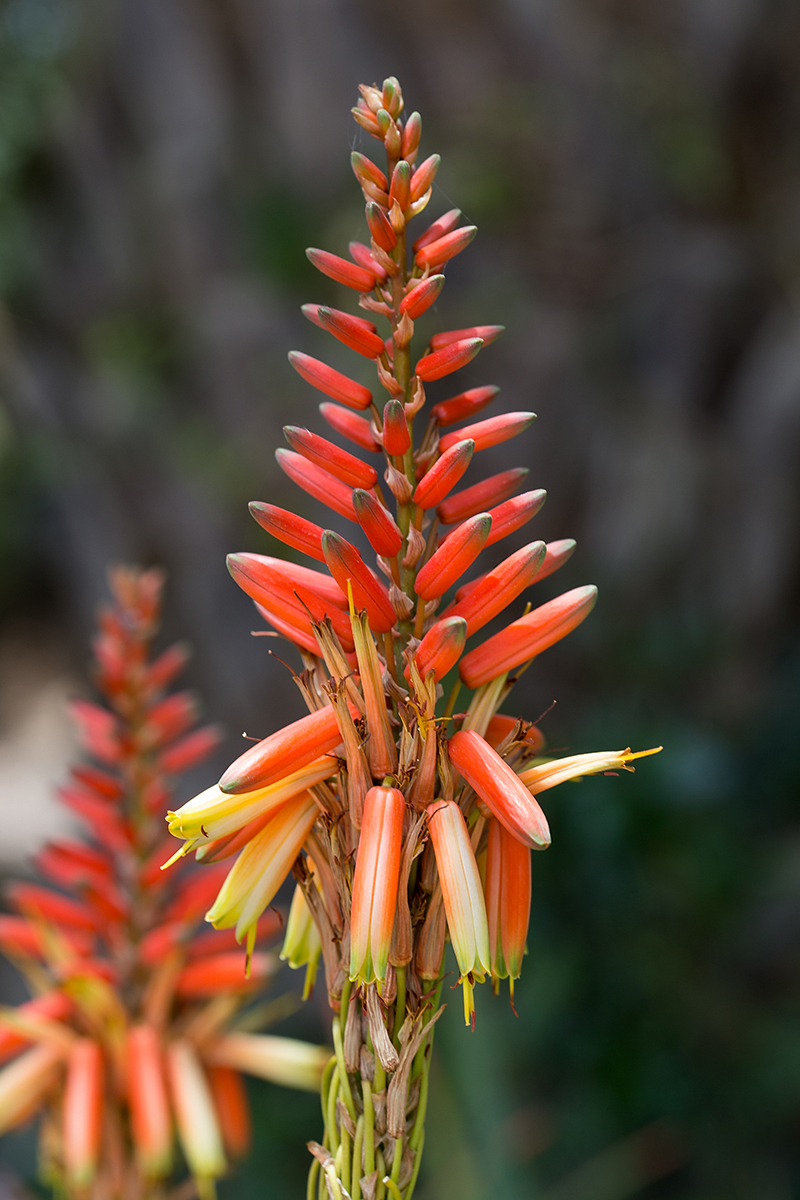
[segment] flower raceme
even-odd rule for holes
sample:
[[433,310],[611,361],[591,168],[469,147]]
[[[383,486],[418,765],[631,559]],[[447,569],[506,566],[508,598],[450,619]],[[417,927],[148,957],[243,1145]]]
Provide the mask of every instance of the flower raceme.
[[[353,115],[364,136],[382,144],[387,161],[380,165],[360,149],[350,160],[365,202],[365,239],[343,247],[309,249],[309,259],[364,315],[312,302],[301,309],[311,324],[309,350],[291,350],[288,361],[306,385],[323,394],[320,416],[347,448],[302,425],[288,426],[276,460],[303,494],[298,514],[258,500],[250,508],[280,558],[249,552],[230,555],[228,568],[271,628],[295,646],[303,668],[294,678],[309,713],[246,751],[208,791],[170,815],[170,829],[204,862],[237,855],[207,918],[250,943],[259,917],[290,869],[297,881],[284,953],[290,964],[313,972],[320,957],[331,1007],[336,1061],[323,1079],[324,1145],[311,1143],[320,1194],[375,1195],[385,1168],[392,1195],[408,1198],[414,1188],[422,1139],[421,1088],[411,1090],[409,1071],[426,1076],[449,934],[463,984],[466,1020],[474,1018],[473,986],[485,977],[518,979],[530,907],[531,850],[549,846],[551,830],[534,794],[581,774],[629,767],[631,752],[543,760],[544,737],[536,727],[498,711],[525,665],[581,625],[596,600],[594,587],[575,587],[532,607],[529,590],[565,566],[575,542],[530,540],[498,554],[488,550],[532,522],[546,498],[543,489],[524,490],[528,467],[511,467],[489,476],[480,470],[482,453],[530,430],[533,412],[487,413],[499,390],[490,384],[450,389],[448,377],[471,364],[472,375],[502,331],[500,324],[443,330],[433,307],[441,302],[448,261],[466,250],[477,232],[452,208],[416,234],[409,227],[431,201],[438,154],[417,162],[422,134],[420,114],[407,115],[397,79],[381,85],[362,86]],[[355,356],[345,373],[325,363],[324,339],[332,337]],[[474,691],[463,712],[455,712],[460,687]],[[376,382],[365,385],[363,358],[372,361]]]
[[[250,928],[250,976],[245,976],[243,955],[230,931],[204,928],[201,921],[228,874],[228,863],[197,869],[183,857],[174,879],[160,870],[168,854],[161,821],[178,773],[202,761],[219,741],[213,726],[193,730],[197,705],[189,692],[167,692],[187,657],[178,646],[153,659],[150,648],[158,627],[161,574],[117,568],[110,576],[114,603],[102,612],[95,644],[96,682],[107,706],[81,700],[75,707],[82,740],[92,759],[76,766],[61,798],[89,827],[91,842],[72,838],[46,844],[36,857],[39,870],[57,889],[29,882],[12,884],[9,895],[17,914],[0,916],[0,946],[37,992],[33,1000],[0,1013],[0,1133],[37,1113],[43,1113],[40,1156],[46,1181],[65,1197],[143,1200],[166,1192],[177,1165],[174,1128],[199,1195],[210,1197],[215,1179],[248,1150],[250,1122],[241,1071],[289,1083],[291,1055],[281,1054],[280,1040],[254,1035],[232,1062],[227,1041],[236,1013],[277,970],[276,957],[252,947],[278,933],[279,918],[271,912]],[[327,778],[337,761],[324,754],[272,785],[241,796],[215,791],[217,808],[206,798],[199,805],[212,833],[236,838],[241,822],[265,814],[283,822],[293,805],[317,816],[307,788]],[[329,1054],[325,1050],[311,1045],[292,1082],[315,1088]],[[206,834],[186,816],[184,829],[206,845]],[[308,737],[315,748],[329,744],[319,725]],[[293,860],[301,843],[295,842],[285,852]]]

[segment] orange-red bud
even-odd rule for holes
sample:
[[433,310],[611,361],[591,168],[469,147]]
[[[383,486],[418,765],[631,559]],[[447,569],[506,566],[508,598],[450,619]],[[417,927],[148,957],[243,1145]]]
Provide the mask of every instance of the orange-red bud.
[[448,616],[462,616],[468,623],[468,637],[472,635],[491,620],[527,588],[538,575],[546,553],[544,542],[538,541],[529,544],[514,553],[485,575],[475,587],[448,611]]
[[387,454],[396,457],[402,457],[411,446],[411,439],[403,404],[399,400],[391,399],[385,404],[383,418],[383,430],[382,435],[384,448]]
[[370,291],[376,286],[377,280],[375,273],[359,265],[348,261],[332,253],[316,248],[308,248],[305,253],[313,265],[322,273],[335,281],[362,293]]
[[419,378],[426,382],[434,381],[454,372],[473,360],[483,345],[483,341],[479,338],[472,338],[450,344],[425,356],[418,361],[415,368],[415,372]]
[[143,1174],[149,1178],[163,1177],[170,1172],[172,1165],[172,1123],[163,1065],[162,1050],[157,1032],[151,1025],[139,1025],[131,1028],[128,1034],[127,1051],[127,1072],[128,1096],[133,1132],[133,1141],[138,1161]]
[[438,240],[455,228],[461,216],[461,210],[456,208],[450,210],[430,225],[415,241],[413,245],[413,250],[415,254],[422,248]]
[[460,666],[461,679],[469,688],[475,688],[537,655],[570,633],[587,617],[596,602],[597,590],[593,585],[575,589],[546,603],[511,624],[465,656]]
[[433,672],[437,682],[454,666],[463,651],[467,634],[467,623],[462,617],[446,617],[434,624],[422,640],[415,654],[416,665],[422,678]]
[[301,377],[313,386],[327,395],[353,409],[367,409],[372,402],[372,393],[365,387],[313,357],[297,351],[293,351],[288,354],[289,362]]
[[176,774],[182,773],[203,761],[216,749],[222,739],[222,735],[218,726],[209,725],[194,731],[179,741],[174,743],[162,752],[160,759],[161,768],[167,773]]
[[474,444],[470,439],[458,442],[439,458],[418,483],[414,493],[414,502],[424,509],[429,509],[439,504],[461,478],[469,466],[474,450]]
[[506,328],[500,325],[484,325],[469,327],[462,329],[435,333],[430,340],[430,345],[432,349],[436,350],[456,342],[471,338],[479,338],[483,341],[484,345],[488,345],[495,341]]
[[70,1049],[63,1105],[63,1152],[65,1172],[69,1186],[79,1191],[88,1188],[95,1175],[99,1156],[103,1113],[103,1079],[104,1071],[102,1050],[97,1042],[88,1038],[78,1038]]
[[462,730],[453,735],[447,744],[450,761],[500,822],[523,844],[534,849],[546,848],[550,843],[550,832],[544,815],[538,803],[511,768],[478,732]]
[[394,519],[390,514],[371,492],[356,488],[353,493],[353,502],[357,518],[371,545],[377,554],[386,557],[394,557],[402,547],[402,537]]
[[382,354],[384,350],[383,340],[378,336],[376,326],[372,323],[349,313],[323,306],[306,306],[302,309],[316,307],[313,319],[345,345],[367,358],[374,358]]
[[384,172],[371,160],[358,152],[352,152],[351,157],[351,166],[361,187],[367,184],[388,194],[389,184]]
[[319,561],[324,561],[321,545],[322,528],[290,511],[262,502],[250,502],[249,509],[255,520],[268,532],[285,544]]
[[442,595],[474,562],[486,542],[492,526],[492,518],[486,513],[481,513],[465,521],[452,532],[418,573],[415,586],[417,594],[427,601]]
[[425,244],[417,251],[415,261],[418,266],[426,266],[433,270],[442,266],[448,261],[466,248],[471,242],[477,232],[477,226],[465,226],[448,233],[434,241]]
[[375,275],[379,281],[383,281],[388,277],[388,273],[384,266],[375,258],[369,248],[365,245],[357,241],[351,241],[348,245],[349,252],[354,261]]
[[430,188],[437,173],[441,160],[440,155],[435,154],[430,156],[419,165],[412,175],[410,183],[410,198],[412,202],[416,201]]
[[396,201],[402,211],[407,209],[411,200],[410,194],[411,174],[410,164],[402,159],[395,166],[392,177],[389,194],[390,207]]
[[445,280],[445,276],[441,274],[434,274],[412,287],[406,294],[400,304],[400,312],[409,316],[413,321],[420,317],[436,301],[443,287]]
[[396,908],[405,803],[402,793],[395,788],[372,787],[365,797],[352,894],[350,977],[368,982],[385,980]]
[[379,452],[382,448],[375,438],[371,424],[368,420],[348,410],[329,403],[321,403],[318,409],[323,418],[334,430],[367,451],[375,453]]
[[486,545],[491,545],[525,525],[541,508],[546,498],[546,490],[536,489],[511,498],[489,511],[492,518],[492,526]]
[[521,973],[530,916],[531,894],[531,851],[513,836],[500,821],[490,818],[489,825],[485,885],[492,976],[496,979],[509,977],[511,981],[511,993],[513,998],[513,982]]
[[530,412],[511,412],[490,418],[445,435],[440,440],[440,450],[443,452],[461,438],[471,438],[475,443],[476,451],[489,448],[511,439],[526,429],[535,418],[535,414]]
[[218,1065],[207,1067],[209,1083],[219,1121],[225,1148],[230,1157],[236,1159],[244,1157],[249,1151],[251,1144],[251,1119],[249,1102],[245,1085],[241,1073],[229,1067]]
[[402,157],[413,163],[416,156],[421,136],[421,115],[417,112],[413,112],[408,118],[403,130],[401,145]]
[[334,709],[329,705],[322,709],[303,717],[264,739],[248,750],[231,764],[220,779],[219,786],[223,792],[234,794],[262,788],[287,776],[332,750],[341,742],[341,736]]
[[449,497],[439,505],[437,512],[442,525],[456,524],[469,517],[483,511],[490,511],[492,505],[498,504],[513,494],[529,473],[528,468],[515,468],[490,477]]
[[350,487],[372,488],[379,481],[375,469],[348,452],[305,428],[292,426],[284,426],[283,432],[290,446],[308,460],[334,475]]
[[331,531],[324,531],[322,539],[323,552],[330,571],[340,588],[345,592],[349,581],[352,588],[353,600],[357,609],[366,608],[371,628],[380,633],[389,631],[397,619],[387,591],[367,567],[357,549],[339,535]]
[[[62,1021],[73,1013],[74,1005],[72,999],[64,992],[55,990],[21,1004],[14,1010],[21,1015],[53,1021]],[[29,1043],[29,1039],[22,1034],[8,1028],[0,1028],[0,1062],[4,1061],[12,1056]],[[0,921],[7,930],[9,922],[21,922],[20,918],[2,916]],[[34,927],[29,927],[34,936],[40,935],[40,931]],[[3,947],[5,951],[9,943],[2,937]]]
[[80,901],[64,896],[38,885],[20,881],[13,881],[6,890],[15,908],[29,916],[83,930],[93,932],[102,926],[102,920],[85,904]]
[[522,726],[521,738],[530,748],[531,752],[539,753],[546,745],[545,737],[535,725],[523,722],[518,718],[504,714],[496,714],[491,718],[484,737],[495,750],[517,727]]
[[431,418],[441,427],[447,426],[474,415],[483,410],[499,392],[499,387],[489,385],[466,390],[448,400],[436,404],[431,410]]
[[396,247],[397,237],[393,228],[386,214],[380,206],[374,203],[369,203],[366,207],[366,218],[371,237],[377,246],[388,255]]
[[265,953],[253,953],[250,957],[250,977],[245,976],[245,959],[242,951],[237,949],[205,957],[184,966],[177,979],[176,990],[178,996],[187,999],[209,998],[220,994],[246,990],[269,977],[274,972],[276,964],[273,956]]
[[305,491],[341,515],[351,520],[356,520],[352,502],[352,489],[338,480],[327,471],[312,463],[299,454],[279,448],[274,452],[277,462],[287,475]]

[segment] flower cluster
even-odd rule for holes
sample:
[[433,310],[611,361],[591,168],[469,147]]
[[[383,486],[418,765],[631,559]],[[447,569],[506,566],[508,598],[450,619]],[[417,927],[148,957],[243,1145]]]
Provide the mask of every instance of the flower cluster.
[[[306,318],[374,365],[385,398],[313,356],[292,351],[289,362],[304,380],[328,397],[319,410],[324,422],[363,453],[354,454],[308,428],[288,425],[277,462],[293,481],[350,525],[347,536],[266,502],[250,505],[254,518],[274,539],[320,566],[250,552],[230,555],[228,569],[271,627],[299,649],[304,669],[295,678],[310,713],[248,749],[213,787],[170,816],[170,829],[200,859],[241,851],[206,919],[252,943],[257,921],[292,867],[296,880],[292,964],[324,960],[337,1060],[323,1078],[324,1143],[311,1145],[321,1197],[412,1195],[422,1146],[431,1038],[441,990],[446,936],[451,940],[463,989],[466,1021],[474,1019],[474,982],[518,978],[525,949],[531,894],[531,850],[549,846],[549,827],[535,794],[568,778],[629,767],[630,750],[547,761],[538,728],[499,711],[522,669],[580,624],[595,605],[595,587],[578,587],[526,611],[484,641],[481,630],[571,557],[575,542],[532,540],[467,582],[463,579],[483,550],[523,529],[545,502],[542,489],[522,491],[528,470],[515,468],[460,487],[472,459],[525,430],[535,418],[531,411],[481,417],[498,388],[477,385],[432,405],[419,439],[414,430],[426,407],[426,387],[467,365],[503,331],[489,324],[425,335],[423,353],[411,355],[415,328],[443,291],[445,264],[469,245],[477,230],[460,224],[460,210],[447,211],[411,241],[407,227],[429,202],[440,156],[419,161],[420,114],[404,117],[401,87],[391,77],[380,87],[362,87],[354,119],[386,149],[386,170],[358,151],[351,162],[365,199],[369,243],[350,242],[350,260],[317,248],[306,252],[319,271],[358,295],[363,316],[313,303],[302,307]],[[454,711],[461,686],[473,691],[465,712]],[[367,543],[376,556],[376,572],[364,556]],[[382,478],[371,456],[382,454]]]
[[[89,760],[77,765],[60,801],[88,827],[90,839],[49,842],[37,856],[38,870],[59,889],[30,882],[13,883],[9,896],[17,915],[0,915],[0,947],[27,979],[34,998],[0,1014],[0,1133],[36,1114],[42,1114],[40,1149],[44,1178],[66,1196],[137,1200],[162,1194],[174,1171],[173,1126],[200,1194],[212,1192],[214,1179],[248,1149],[250,1119],[241,1071],[315,1090],[329,1054],[314,1046],[231,1028],[238,1011],[277,967],[276,955],[261,950],[252,956],[248,980],[233,935],[202,927],[202,917],[227,873],[227,864],[202,870],[182,864],[176,880],[160,870],[175,844],[162,828],[176,776],[203,760],[219,741],[213,726],[196,729],[196,703],[191,693],[167,691],[185,663],[186,651],[178,644],[152,659],[151,644],[159,624],[161,573],[117,568],[110,575],[113,604],[101,612],[94,648],[95,682],[107,705],[78,699],[72,707]],[[281,922],[270,912],[256,926],[258,939],[274,937]]]

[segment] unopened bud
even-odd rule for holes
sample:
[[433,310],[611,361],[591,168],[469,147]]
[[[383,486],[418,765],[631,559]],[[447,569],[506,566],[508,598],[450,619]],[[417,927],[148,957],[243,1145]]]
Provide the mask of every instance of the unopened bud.
[[411,167],[406,161],[401,159],[396,165],[392,177],[389,195],[391,204],[396,200],[402,210],[407,208],[411,200],[416,200],[426,188],[420,189],[417,195],[413,195],[411,189]]
[[384,143],[388,157],[395,159],[399,158],[401,150],[401,135],[398,126],[392,121],[390,126],[384,137]]
[[365,213],[367,222],[373,242],[381,249],[387,253],[394,249],[397,240],[395,232],[386,214],[380,206],[374,203],[367,203]]
[[374,137],[382,140],[377,121],[375,117],[367,107],[355,106],[350,111],[358,124]]
[[413,112],[408,118],[403,130],[401,148],[403,158],[413,165],[416,158],[421,137],[421,118],[419,112]]
[[390,113],[392,117],[397,117],[403,109],[403,99],[401,87],[396,77],[389,77],[383,82],[382,99],[383,107]]

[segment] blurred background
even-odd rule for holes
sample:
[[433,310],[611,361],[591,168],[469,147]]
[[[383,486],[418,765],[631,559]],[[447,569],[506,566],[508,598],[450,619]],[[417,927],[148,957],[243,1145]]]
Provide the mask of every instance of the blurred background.
[[[501,407],[535,409],[539,419],[517,444],[486,454],[468,479],[522,462],[550,496],[530,536],[577,538],[576,556],[536,599],[594,581],[601,595],[591,620],[526,674],[508,710],[542,721],[551,746],[573,751],[664,743],[664,753],[619,780],[595,779],[548,794],[553,849],[535,860],[533,927],[516,1009],[482,989],[474,1036],[453,1011],[441,1022],[420,1200],[731,1200],[789,1200],[800,1195],[800,820],[800,643],[798,554],[800,427],[800,6],[786,0],[409,0],[400,7],[349,0],[4,0],[0,12],[0,863],[8,874],[62,821],[51,795],[73,751],[64,700],[84,689],[87,641],[111,560],[161,564],[168,569],[168,633],[193,643],[192,683],[229,734],[220,762],[241,751],[240,731],[263,736],[302,706],[285,670],[250,633],[255,615],[223,566],[227,550],[277,551],[246,513],[247,500],[264,499],[324,518],[280,473],[272,455],[287,419],[325,432],[312,391],[288,367],[286,351],[302,348],[357,376],[362,366],[300,317],[305,300],[352,304],[304,258],[307,244],[341,253],[365,228],[348,152],[378,148],[350,119],[358,83],[399,76],[409,109],[423,112],[423,154],[443,154],[429,217],[456,205],[481,229],[471,249],[448,267],[448,286],[426,329],[503,322],[508,332],[432,399],[487,381],[502,385]],[[258,1149],[223,1195],[281,1200],[303,1194],[307,1139],[321,1132],[316,1099],[263,1086],[253,1093],[259,1116]],[[32,1139],[18,1134],[1,1142],[2,1189],[33,1181]],[[305,1036],[325,1037],[323,1001],[301,1018]]]

